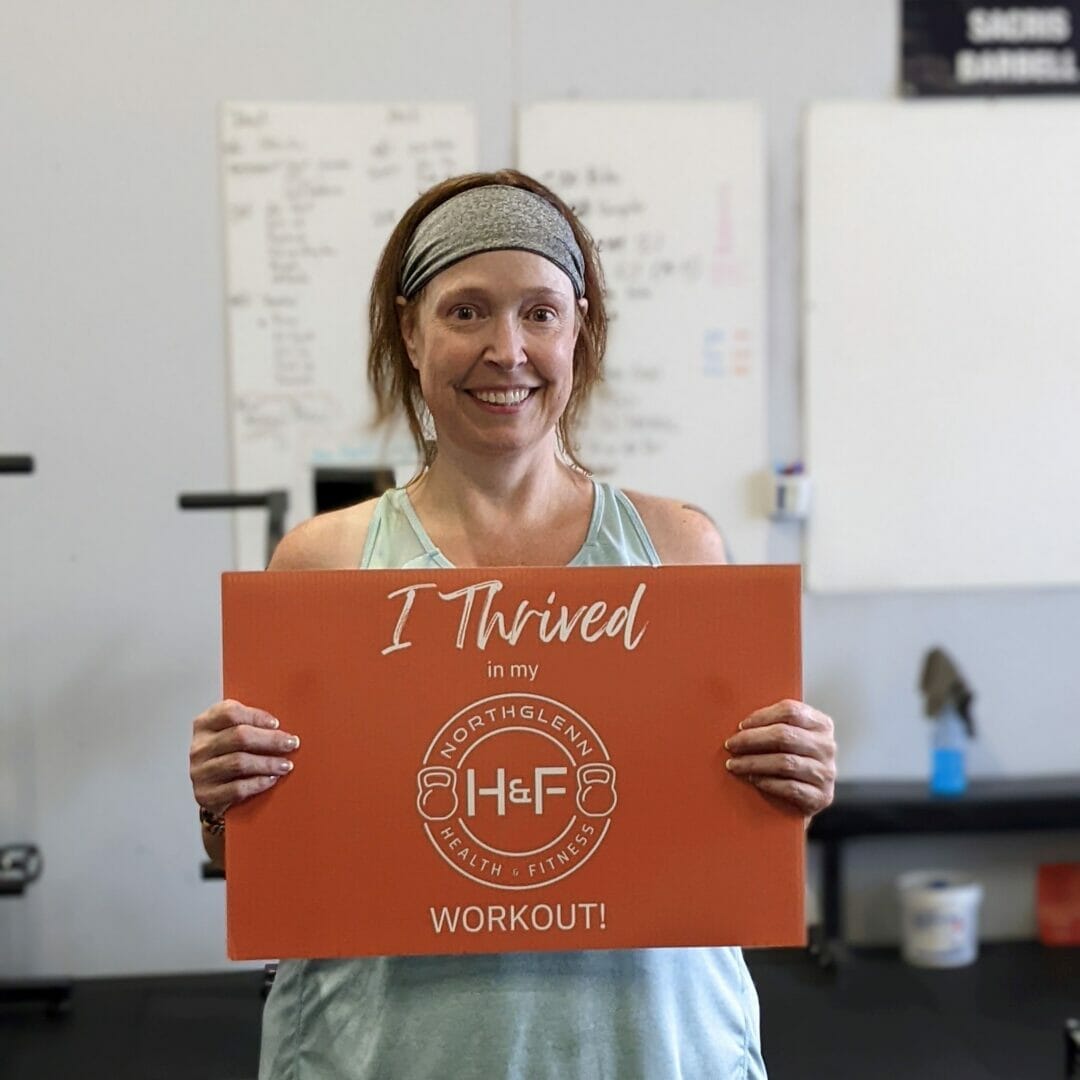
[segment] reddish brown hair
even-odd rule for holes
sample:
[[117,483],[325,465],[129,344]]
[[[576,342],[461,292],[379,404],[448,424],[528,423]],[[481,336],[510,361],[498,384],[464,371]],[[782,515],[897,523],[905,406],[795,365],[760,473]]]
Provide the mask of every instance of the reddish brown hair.
[[[447,179],[421,195],[406,211],[391,234],[378,264],[370,292],[368,378],[376,399],[376,424],[385,422],[403,410],[425,468],[431,465],[437,448],[424,434],[422,420],[424,405],[418,376],[410,361],[400,329],[399,278],[405,253],[416,227],[435,208],[461,192],[481,186],[504,185],[525,189],[547,200],[564,216],[571,228],[584,257],[584,296],[588,303],[586,314],[580,316],[580,330],[575,347],[573,381],[567,405],[556,426],[562,450],[576,467],[584,469],[577,457],[576,431],[582,409],[592,390],[601,377],[607,330],[602,269],[594,241],[569,206],[543,184],[515,170],[500,170],[489,173],[475,173]],[[414,304],[424,290],[408,302]]]

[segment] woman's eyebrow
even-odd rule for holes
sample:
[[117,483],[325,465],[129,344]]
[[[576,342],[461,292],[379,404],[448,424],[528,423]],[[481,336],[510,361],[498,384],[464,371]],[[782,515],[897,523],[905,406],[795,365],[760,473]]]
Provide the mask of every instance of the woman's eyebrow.
[[555,289],[546,286],[542,286],[531,290],[527,290],[526,295],[531,297],[544,298],[554,300],[561,300],[565,302],[568,299],[565,294]]
[[480,285],[463,284],[459,286],[451,287],[436,297],[436,303],[440,306],[452,303],[486,300],[490,299],[491,291]]

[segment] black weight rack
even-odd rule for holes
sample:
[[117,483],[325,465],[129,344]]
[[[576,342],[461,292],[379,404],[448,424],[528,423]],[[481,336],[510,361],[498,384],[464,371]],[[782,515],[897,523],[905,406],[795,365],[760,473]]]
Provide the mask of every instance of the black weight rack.
[[[69,1009],[72,992],[72,982],[67,979],[22,979],[18,980],[0,980],[0,1007],[28,1004],[42,1004],[51,1015],[58,1015]],[[36,845],[29,843],[13,843],[0,846],[0,898],[14,898],[22,896],[28,887],[40,878],[44,865],[42,854]],[[32,474],[36,465],[31,455],[0,455],[0,474]]]

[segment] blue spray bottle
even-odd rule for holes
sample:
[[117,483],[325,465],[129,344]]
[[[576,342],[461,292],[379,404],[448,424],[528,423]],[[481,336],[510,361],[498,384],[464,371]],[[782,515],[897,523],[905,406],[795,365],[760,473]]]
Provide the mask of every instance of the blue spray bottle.
[[932,794],[938,796],[958,796],[963,794],[967,787],[966,762],[967,744],[974,735],[974,726],[970,708],[974,696],[951,660],[943,650],[935,648],[925,658],[921,682],[921,688],[926,700],[926,713],[932,724],[930,772],[929,786]]

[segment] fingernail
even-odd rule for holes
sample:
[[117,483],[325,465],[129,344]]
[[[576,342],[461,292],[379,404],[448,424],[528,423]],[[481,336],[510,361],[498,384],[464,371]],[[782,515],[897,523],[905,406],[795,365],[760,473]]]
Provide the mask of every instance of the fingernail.
[[294,750],[298,748],[300,744],[300,740],[299,737],[294,735],[287,738],[286,743],[286,750]]
[[293,762],[286,760],[278,763],[277,767],[280,773],[288,773],[294,768]]
[[748,721],[744,720],[740,722],[738,726],[738,730],[743,730],[745,727],[747,722]]
[[723,745],[725,750],[730,750],[730,739],[729,739],[725,741]]
[[270,728],[276,729],[280,726],[280,722],[277,718],[271,717],[270,720]]
[[729,771],[733,770],[734,764],[734,759],[727,759],[725,762],[725,766]]

